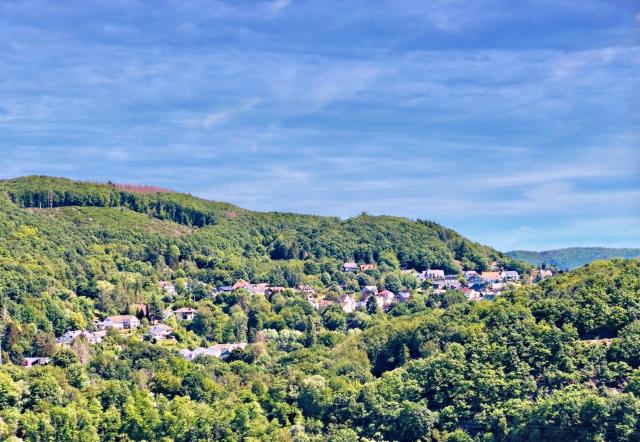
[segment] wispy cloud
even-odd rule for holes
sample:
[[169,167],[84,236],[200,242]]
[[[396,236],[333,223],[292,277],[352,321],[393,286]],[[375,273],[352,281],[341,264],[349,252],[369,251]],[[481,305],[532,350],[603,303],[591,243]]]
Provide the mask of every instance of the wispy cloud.
[[225,123],[235,116],[237,115],[252,110],[263,101],[259,98],[252,98],[243,101],[240,105],[216,111],[205,115],[202,121],[202,126],[207,129],[213,126]]
[[[219,0],[195,0],[159,3],[151,13],[143,3],[101,2],[90,5],[75,0],[55,8],[45,0],[1,2],[0,32],[0,176],[45,172],[77,178],[146,182],[263,210],[286,210],[349,216],[365,211],[435,219],[491,243],[533,244],[519,229],[538,228],[550,235],[545,245],[562,241],[551,225],[573,226],[576,216],[596,222],[608,213],[624,219],[637,219],[640,162],[638,124],[640,49],[637,44],[637,7],[626,1],[613,3],[598,0],[522,1],[517,9],[507,1],[417,0],[328,2],[257,1],[249,5]],[[633,241],[635,230],[621,223],[611,242]],[[595,230],[582,227],[572,240],[588,238]]]
[[276,15],[277,14],[289,6],[292,2],[292,0],[274,0],[274,1],[270,3],[269,8],[272,15]]

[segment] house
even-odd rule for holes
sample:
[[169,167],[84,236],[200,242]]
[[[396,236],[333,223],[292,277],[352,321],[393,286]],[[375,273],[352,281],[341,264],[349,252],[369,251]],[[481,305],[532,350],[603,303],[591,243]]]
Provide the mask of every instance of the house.
[[395,294],[392,292],[388,290],[384,289],[377,294],[376,299],[376,300],[378,304],[381,308],[387,308],[394,302],[395,298]]
[[319,309],[320,307],[320,305],[316,299],[312,296],[308,295],[307,298],[307,302],[315,309]]
[[218,294],[231,292],[234,290],[232,286],[220,286],[222,287],[218,287],[216,290]]
[[174,313],[179,320],[186,321],[192,321],[195,317],[197,313],[197,310],[189,307],[178,308]]
[[148,305],[143,303],[135,303],[137,304],[132,304],[130,307],[130,312],[131,312],[136,315],[140,314],[144,316],[146,316],[148,311]]
[[333,300],[323,299],[319,301],[319,308],[325,308],[335,303]]
[[276,287],[269,287],[267,290],[267,295],[272,295],[274,294],[281,293],[287,289],[284,287],[278,286],[274,286]]
[[97,324],[98,328],[102,330],[111,329],[117,330],[128,329],[134,329],[140,326],[140,320],[136,316],[130,315],[116,315],[108,317],[103,321]]
[[348,313],[352,313],[356,308],[356,303],[355,299],[350,295],[348,294],[344,294],[339,297],[338,301],[344,312]]
[[106,335],[106,330],[91,332],[84,330],[72,330],[67,332],[60,337],[56,338],[56,343],[63,347],[69,347],[73,342],[76,338],[83,337],[86,339],[89,344],[96,344],[101,342]]
[[61,336],[57,338],[56,339],[56,343],[61,346],[66,347],[70,346],[75,339],[81,335],[82,335],[83,331],[81,330],[71,330],[66,332]]
[[427,270],[426,271],[426,278],[430,279],[435,280],[445,279],[445,275],[444,270],[435,270],[429,269]]
[[249,282],[242,279],[240,279],[233,284],[232,288],[233,290],[244,289],[248,289],[251,285]]
[[463,285],[456,279],[447,279],[443,280],[436,280],[432,282],[432,286],[434,289],[441,290],[454,289],[458,289]]
[[151,337],[157,340],[162,340],[166,339],[172,335],[173,330],[170,326],[163,324],[157,324],[149,327],[148,333]]
[[345,262],[342,267],[342,270],[345,272],[356,272],[358,269],[358,265],[354,262]]
[[370,270],[373,270],[377,268],[377,265],[374,263],[370,264],[362,264],[359,266],[359,270],[362,272]]
[[316,294],[316,292],[311,286],[307,285],[299,285],[298,288],[298,290],[304,293],[308,296],[315,296]]
[[407,291],[402,291],[397,294],[396,295],[396,302],[404,302],[408,301],[411,297],[411,293]]
[[535,282],[537,282],[549,277],[553,276],[553,272],[550,270],[541,269],[537,269],[532,272],[532,275]]
[[484,282],[489,283],[499,282],[501,279],[501,273],[496,271],[492,271],[488,272],[483,272],[481,273],[481,277]]
[[482,294],[479,292],[471,288],[467,287],[463,287],[459,289],[465,296],[466,296],[467,300],[475,302],[478,301],[482,300]]
[[189,360],[193,360],[199,356],[207,356],[216,357],[221,359],[225,358],[234,350],[238,348],[243,349],[246,347],[247,343],[233,343],[229,344],[218,344],[205,348],[199,347],[193,350],[193,351],[186,349],[181,350],[179,353],[184,359]]
[[465,280],[469,280],[475,277],[477,277],[479,276],[477,272],[473,270],[469,270],[464,272],[464,276]]
[[177,293],[176,290],[175,285],[168,281],[159,281],[159,286],[166,294],[170,295],[174,295]]
[[269,284],[265,283],[257,283],[259,284],[254,284],[249,287],[249,291],[255,294],[265,295],[266,294],[269,287]]
[[375,296],[378,294],[378,290],[376,286],[365,286],[361,291],[361,300],[364,301],[370,296]]
[[502,271],[501,274],[501,278],[506,281],[517,281],[520,277],[518,272],[516,271]]
[[444,284],[445,282],[445,287],[448,289],[458,289],[462,286],[461,282],[456,279],[445,279]]
[[480,274],[479,274],[475,271],[467,271],[465,272],[464,273],[464,277],[468,285],[474,285],[472,284],[482,283],[482,279]]
[[24,358],[22,365],[23,367],[28,368],[29,368],[35,365],[47,365],[49,362],[50,358],[48,357],[27,357],[29,358]]

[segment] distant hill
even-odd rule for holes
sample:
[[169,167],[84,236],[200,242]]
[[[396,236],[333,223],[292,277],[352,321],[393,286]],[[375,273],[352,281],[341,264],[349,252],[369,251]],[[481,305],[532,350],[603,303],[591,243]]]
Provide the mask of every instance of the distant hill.
[[573,269],[589,263],[595,260],[618,258],[633,258],[640,257],[640,248],[615,248],[593,247],[575,247],[538,252],[521,250],[508,252],[506,254],[514,259],[524,261],[537,266],[541,266],[544,264],[554,266],[560,269]]

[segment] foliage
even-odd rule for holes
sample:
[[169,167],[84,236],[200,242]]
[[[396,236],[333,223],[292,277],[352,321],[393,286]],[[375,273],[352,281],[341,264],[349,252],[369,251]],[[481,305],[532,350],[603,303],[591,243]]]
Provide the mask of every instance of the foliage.
[[[508,441],[531,440],[631,441],[640,439],[640,260],[603,261],[507,292],[493,302],[468,302],[460,292],[422,293],[400,268],[436,266],[453,272],[465,268],[484,269],[493,259],[513,268],[527,269],[497,252],[464,239],[456,233],[430,222],[364,215],[349,220],[274,213],[257,213],[177,194],[34,177],[2,182],[5,193],[0,199],[0,291],[3,361],[0,371],[0,440],[208,441]],[[294,286],[307,283],[328,299],[337,299],[339,291],[371,284],[390,289],[411,288],[411,300],[384,312],[371,302],[368,312],[346,313],[335,303],[317,311]],[[143,326],[129,333],[111,333],[95,346],[79,338],[67,349],[56,348],[54,338],[71,329],[93,329],[95,321],[109,314],[140,313]],[[176,340],[153,342],[144,336],[151,322],[162,317],[165,308],[196,307],[194,321],[168,320]],[[181,349],[247,340],[248,345],[224,359],[203,356],[189,362],[178,354]],[[240,280],[267,281],[289,288],[272,295],[253,294],[245,290],[215,293],[215,287]],[[355,275],[340,271],[343,260],[379,264],[377,269]],[[22,369],[21,362],[28,356],[52,356],[48,365]],[[38,208],[55,191],[54,208]],[[172,282],[176,292],[160,289],[158,281]],[[146,315],[130,309],[143,302],[149,306]]]

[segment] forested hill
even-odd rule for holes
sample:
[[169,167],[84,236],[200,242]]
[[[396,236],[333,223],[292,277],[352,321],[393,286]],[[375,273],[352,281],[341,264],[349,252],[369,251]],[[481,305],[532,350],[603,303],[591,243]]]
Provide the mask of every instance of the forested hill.
[[[110,184],[94,184],[58,178],[34,176],[0,181],[0,192],[6,195],[13,207],[39,209],[15,215],[26,226],[37,226],[47,220],[39,237],[41,241],[59,242],[63,240],[53,233],[57,229],[64,228],[67,235],[80,234],[87,229],[107,237],[118,231],[122,237],[130,227],[139,234],[154,233],[154,241],[162,244],[157,251],[166,258],[169,242],[180,248],[180,257],[194,261],[200,268],[217,267],[204,262],[221,255],[229,258],[232,272],[249,272],[245,276],[252,279],[258,276],[268,262],[297,260],[304,261],[333,260],[337,263],[352,260],[363,263],[391,261],[403,267],[416,269],[437,268],[453,273],[466,269],[484,270],[490,262],[497,261],[508,268],[521,269],[521,265],[502,253],[468,240],[454,231],[428,221],[414,221],[396,217],[363,215],[346,220],[336,218],[279,213],[264,213],[248,211],[226,203],[212,202],[175,192]],[[165,227],[174,222],[184,228],[178,238],[153,228],[158,224],[155,220],[166,221]],[[215,283],[231,283],[232,275],[217,274]],[[131,242],[144,249],[146,241],[139,243],[132,237]],[[80,238],[76,243],[86,243],[86,239]],[[147,244],[145,252],[153,255]],[[128,211],[147,216],[138,217]],[[153,262],[159,256],[149,256]]]
[[[80,183],[59,179],[32,177],[0,182],[0,441],[194,441],[263,442],[568,441],[640,441],[640,260],[601,261],[531,284],[507,285],[497,297],[477,299],[457,290],[435,290],[429,278],[418,285],[416,274],[401,268],[483,269],[491,259],[518,267],[502,254],[469,241],[436,224],[391,217],[360,216],[349,220],[278,213],[257,213],[160,189]],[[371,295],[363,308],[345,309],[344,299],[373,289],[408,295],[382,309]],[[378,265],[352,274],[341,270],[343,259]],[[219,287],[241,279],[272,284],[263,292],[245,286]]]
[[597,260],[617,258],[624,258],[626,259],[640,257],[640,248],[615,248],[593,247],[574,247],[568,248],[551,250],[539,252],[527,251],[522,250],[507,252],[506,254],[515,259],[529,263],[535,266],[540,267],[544,265],[557,268],[561,270],[573,269]]

